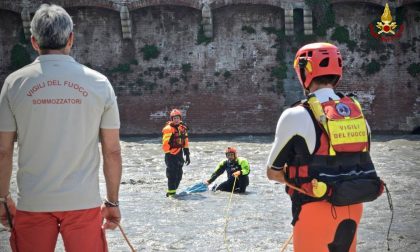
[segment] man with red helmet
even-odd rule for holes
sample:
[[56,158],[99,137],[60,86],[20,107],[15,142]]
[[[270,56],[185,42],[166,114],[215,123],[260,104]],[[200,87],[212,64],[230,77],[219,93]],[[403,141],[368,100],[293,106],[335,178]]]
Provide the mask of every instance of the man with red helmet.
[[[338,251],[356,251],[356,233],[363,209],[361,202],[370,201],[365,199],[352,199],[357,195],[339,187],[344,181],[355,181],[357,185],[361,180],[372,181],[379,181],[369,154],[370,140],[370,132],[359,103],[354,97],[342,95],[333,91],[342,75],[342,60],[341,55],[337,47],[328,43],[315,43],[306,45],[298,50],[294,62],[294,67],[302,87],[307,95],[307,99],[284,111],[278,121],[275,138],[267,163],[267,178],[286,184],[286,190],[292,201],[294,252],[315,251],[319,252]],[[318,180],[328,187],[321,193],[317,192]],[[354,190],[360,192],[367,188],[365,184],[361,185]],[[340,198],[336,192],[342,192],[345,196]],[[336,184],[338,191],[331,191]],[[376,190],[374,198],[380,195]],[[347,196],[352,196],[350,200],[345,200]]]
[[[218,190],[231,192],[235,184],[234,192],[245,193],[246,188],[249,184],[249,180],[248,175],[250,171],[249,163],[245,158],[237,156],[236,148],[232,147],[228,147],[225,152],[227,159],[220,162],[211,176],[209,180],[205,181],[206,184],[210,184],[215,181],[218,177],[226,171],[227,175],[227,180],[215,188],[215,190]],[[236,177],[236,182],[234,181]]]
[[[182,168],[184,163],[189,166],[190,162],[190,157],[188,135],[188,128],[182,121],[182,116],[181,112],[177,109],[173,109],[170,113],[170,121],[168,121],[162,131],[163,135],[162,140],[162,148],[165,154],[166,174],[168,181],[168,187],[166,195],[167,197],[174,196],[182,178],[183,172]],[[184,161],[183,154],[186,156]]]

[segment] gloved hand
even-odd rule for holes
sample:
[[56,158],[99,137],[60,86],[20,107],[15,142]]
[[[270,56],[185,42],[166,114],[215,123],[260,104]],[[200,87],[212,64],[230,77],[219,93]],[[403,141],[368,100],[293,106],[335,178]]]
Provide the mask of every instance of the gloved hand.
[[185,164],[188,166],[190,163],[190,155],[189,148],[184,148],[183,151],[184,149],[185,159]]
[[241,175],[241,171],[237,171],[232,174],[234,175],[232,176],[237,177]]

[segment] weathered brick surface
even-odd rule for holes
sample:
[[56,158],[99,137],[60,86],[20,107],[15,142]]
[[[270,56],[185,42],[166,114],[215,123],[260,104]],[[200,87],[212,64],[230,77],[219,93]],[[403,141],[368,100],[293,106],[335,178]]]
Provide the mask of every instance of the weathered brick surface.
[[[271,48],[275,38],[264,33],[246,34],[241,30],[243,25],[252,25],[259,31],[263,26],[281,27],[281,16],[278,9],[273,9],[267,6],[257,9],[247,6],[236,6],[231,8],[220,8],[213,13],[215,21],[214,27],[216,36],[215,41],[207,45],[196,45],[196,39],[201,12],[179,7],[152,7],[131,12],[132,19],[137,21],[133,23],[133,37],[134,57],[140,64],[130,66],[133,72],[123,77],[115,75],[114,82],[120,95],[121,115],[126,124],[122,130],[130,134],[139,133],[144,134],[159,133],[163,124],[167,119],[167,112],[173,107],[181,107],[186,113],[186,119],[195,133],[244,133],[248,132],[263,133],[272,132],[284,102],[283,97],[272,91],[274,80],[270,80],[270,69],[275,63],[275,49]],[[159,58],[148,61],[143,60],[140,50],[146,44],[156,44],[161,52]],[[191,72],[186,73],[187,81],[183,80],[182,64],[192,64]],[[225,77],[226,72],[231,73],[230,77]],[[258,26],[253,25],[258,21]]]
[[[56,1],[71,7],[67,8],[74,19],[76,39],[72,54],[77,60],[107,74],[117,92],[121,113],[123,134],[159,134],[171,108],[180,107],[184,112],[192,133],[272,133],[281,111],[294,100],[300,98],[299,85],[290,66],[297,46],[294,42],[287,42],[284,49],[289,70],[284,83],[284,91],[277,93],[275,87],[276,81],[271,75],[271,68],[277,65],[275,44],[277,38],[262,31],[262,27],[284,28],[284,9],[276,7],[291,1],[250,0],[224,1],[209,1],[213,9],[214,39],[209,45],[195,44],[202,13],[197,6],[198,1],[174,1],[172,6],[165,0],[129,1],[130,15],[132,23],[133,40],[123,40],[119,15],[115,1]],[[407,74],[407,67],[412,63],[420,63],[419,51],[420,45],[420,27],[418,19],[420,12],[418,4],[405,8],[405,30],[401,39],[386,44],[383,50],[364,52],[364,40],[369,35],[368,24],[379,19],[384,8],[372,0],[372,4],[337,3],[333,5],[336,13],[336,24],[349,27],[351,39],[357,42],[357,48],[351,52],[344,43],[340,45],[344,59],[345,73],[338,90],[357,93],[373,130],[390,131],[410,131],[420,126],[419,74],[416,78]],[[20,18],[19,4],[10,2],[6,9],[3,1],[0,7],[0,78],[2,83],[9,70],[11,49],[19,40],[19,32],[22,26]],[[160,56],[145,62],[141,49],[147,44],[159,47]],[[368,76],[361,67],[373,59],[381,63],[381,71]],[[186,73],[182,71],[182,64],[191,64],[191,71]],[[250,34],[242,30],[243,26],[252,27],[256,32]]]
[[4,10],[0,9],[0,82],[3,86],[3,82],[7,75],[11,72],[10,68],[11,62],[11,53],[13,46],[19,43],[20,34],[23,31],[21,22],[20,15],[14,12]]
[[116,66],[120,63],[125,63],[123,55],[124,50],[123,41],[121,38],[122,34],[119,16],[118,12],[106,9],[86,7],[80,8],[68,8],[68,12],[72,16],[75,26],[75,43],[71,54],[79,61],[100,70],[110,69]]
[[[415,78],[408,74],[407,67],[414,62],[420,62],[420,35],[418,22],[415,17],[420,15],[419,9],[408,8],[405,17],[405,29],[401,38],[391,42],[375,41],[385,46],[382,50],[372,50],[368,54],[360,51],[363,47],[363,37],[370,36],[370,32],[368,28],[369,23],[378,21],[383,11],[383,7],[366,4],[358,4],[356,9],[352,4],[341,4],[334,7],[337,23],[350,28],[352,39],[358,42],[358,47],[352,52],[344,45],[340,45],[344,60],[345,70],[342,82],[339,89],[345,92],[356,92],[359,96],[371,126],[374,130],[389,131],[410,131],[420,126],[420,124],[413,125],[407,121],[414,117],[418,118],[420,113],[419,106],[419,94],[420,89],[419,76]],[[381,63],[381,71],[369,76],[362,68],[362,64],[366,64],[373,59]],[[410,45],[406,52],[402,49],[405,43]]]

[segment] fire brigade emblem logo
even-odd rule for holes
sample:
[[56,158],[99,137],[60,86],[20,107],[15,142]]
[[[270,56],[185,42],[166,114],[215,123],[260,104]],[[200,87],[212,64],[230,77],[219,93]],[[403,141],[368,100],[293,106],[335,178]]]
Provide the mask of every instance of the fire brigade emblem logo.
[[388,3],[386,3],[384,10],[384,11],[381,17],[380,22],[376,22],[376,27],[372,22],[369,26],[369,28],[371,35],[377,39],[387,42],[394,40],[397,38],[401,37],[404,28],[403,24],[399,25],[398,26],[396,22],[393,22],[393,18]]
[[389,34],[390,33],[395,35],[395,31],[394,31],[397,27],[397,26],[396,22],[392,22],[392,15],[387,2],[385,7],[384,12],[381,17],[381,22],[377,22],[377,23],[376,27],[379,29],[378,34],[385,33],[385,34]]
[[336,110],[340,116],[346,117],[350,116],[351,112],[350,108],[346,104],[340,103],[339,102],[336,106]]

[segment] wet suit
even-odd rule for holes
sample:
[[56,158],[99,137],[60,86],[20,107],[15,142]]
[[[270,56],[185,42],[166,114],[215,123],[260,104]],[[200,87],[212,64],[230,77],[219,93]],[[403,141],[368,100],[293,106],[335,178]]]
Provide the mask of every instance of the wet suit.
[[226,171],[227,173],[227,180],[216,187],[216,190],[226,191],[230,192],[232,191],[235,178],[232,174],[237,171],[241,171],[241,173],[238,177],[235,186],[235,192],[244,193],[246,190],[246,188],[249,184],[249,180],[248,175],[250,172],[249,163],[245,158],[239,157],[232,161],[228,160],[224,160],[219,163],[208,182],[210,184],[215,181],[218,177]]
[[[275,140],[272,147],[267,166],[274,170],[285,170],[286,179],[295,184],[301,180],[304,184],[305,178],[310,185],[310,176],[316,169],[327,168],[322,171],[330,176],[333,171],[340,171],[337,177],[349,174],[356,174],[361,171],[342,172],[340,169],[355,167],[371,166],[371,161],[368,152],[362,153],[339,153],[335,156],[328,156],[329,146],[329,141],[314,115],[309,109],[299,105],[285,110],[281,116],[277,125]],[[286,191],[292,198],[293,230],[293,244],[295,252],[315,251],[320,252],[355,252],[357,241],[357,228],[363,212],[363,203],[341,206],[335,206],[323,199],[316,200],[311,197],[307,197],[286,186]],[[313,92],[321,103],[341,99],[331,88],[323,88]],[[346,156],[366,157],[353,166],[352,160],[359,160],[354,158],[342,161],[338,158]],[[315,160],[328,160],[327,166],[321,162],[316,166]],[[336,164],[345,164],[338,167],[332,166]]]

